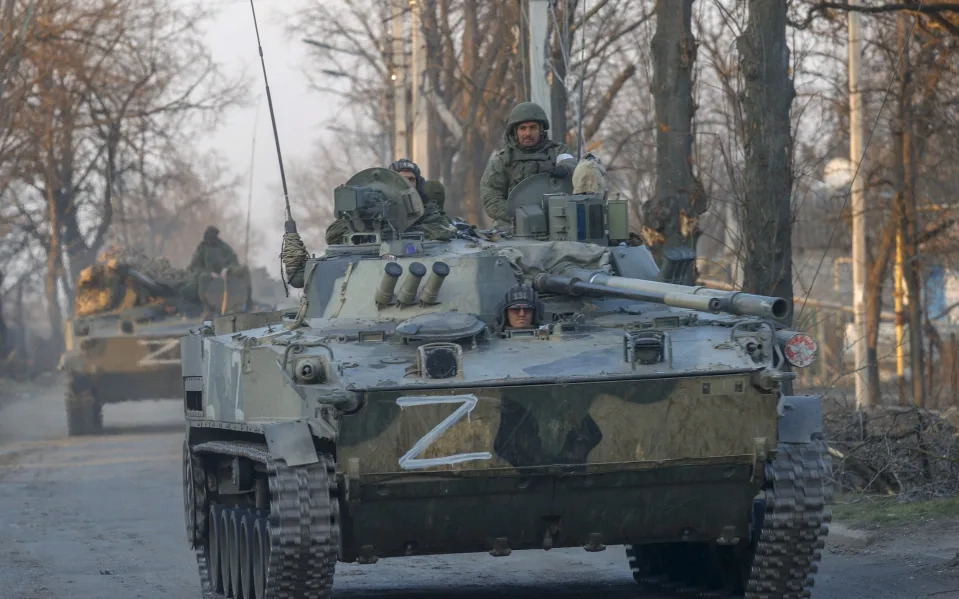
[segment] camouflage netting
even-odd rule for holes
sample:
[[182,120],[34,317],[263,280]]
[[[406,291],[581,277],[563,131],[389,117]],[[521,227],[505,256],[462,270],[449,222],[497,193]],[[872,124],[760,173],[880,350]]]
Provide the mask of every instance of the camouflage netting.
[[181,286],[191,277],[186,270],[174,267],[166,257],[150,257],[140,250],[135,248],[119,246],[113,246],[104,250],[97,259],[98,263],[107,264],[112,260],[136,270],[145,275],[159,284],[166,285],[176,289]]
[[[152,258],[134,248],[114,246],[102,251],[95,263],[81,272],[77,280],[75,312],[78,316],[124,311],[139,306],[164,303],[160,295],[176,295],[189,280],[189,273],[173,267],[167,259],[162,257]],[[159,285],[167,287],[170,292],[158,293],[151,289],[140,280],[129,275],[129,270],[134,270]]]
[[839,400],[826,398],[824,415],[827,437],[835,469],[834,475],[841,491],[866,491],[897,495],[904,500],[918,500],[959,494],[959,409],[940,412],[903,406],[886,406],[858,411]]

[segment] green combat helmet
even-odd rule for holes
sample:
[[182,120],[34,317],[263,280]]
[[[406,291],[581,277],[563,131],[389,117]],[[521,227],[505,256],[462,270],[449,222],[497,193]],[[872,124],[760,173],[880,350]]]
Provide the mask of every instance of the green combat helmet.
[[507,125],[507,131],[511,131],[521,123],[532,121],[539,122],[542,126],[544,131],[549,130],[549,121],[545,111],[542,107],[533,102],[522,102],[514,107],[508,118]]

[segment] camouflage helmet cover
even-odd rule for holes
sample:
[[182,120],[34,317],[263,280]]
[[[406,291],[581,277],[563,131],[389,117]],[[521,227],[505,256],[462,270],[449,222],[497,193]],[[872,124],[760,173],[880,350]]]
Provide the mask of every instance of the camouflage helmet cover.
[[533,102],[522,102],[513,108],[508,118],[507,125],[507,131],[511,131],[521,123],[532,121],[539,122],[542,126],[544,131],[549,130],[549,121],[545,111],[542,107]]

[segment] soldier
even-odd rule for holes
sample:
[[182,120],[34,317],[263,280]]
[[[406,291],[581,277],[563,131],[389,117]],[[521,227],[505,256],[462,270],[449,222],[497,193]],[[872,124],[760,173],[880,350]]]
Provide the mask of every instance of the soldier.
[[514,107],[508,118],[505,135],[506,147],[492,155],[481,179],[481,195],[486,214],[495,220],[497,226],[508,225],[510,220],[506,202],[510,190],[526,177],[549,171],[554,177],[569,177],[576,163],[564,144],[550,140],[548,136],[549,122],[545,112],[539,105],[531,102],[523,102]]
[[210,304],[206,296],[212,282],[225,273],[243,276],[246,268],[240,267],[237,256],[231,246],[219,238],[219,229],[211,224],[204,232],[203,239],[195,250],[188,268],[193,275],[193,281],[184,286],[182,294],[187,301],[202,303],[207,314],[219,313],[220,307]]
[[[428,182],[423,179],[418,165],[406,158],[402,158],[390,164],[388,168],[400,174],[407,182],[410,188],[416,188],[424,204],[424,215],[407,231],[414,232],[423,232],[426,239],[445,241],[451,239],[454,231],[452,224],[441,209],[426,192],[427,184],[436,184],[440,186],[443,199],[445,200],[445,191],[441,183],[432,181]],[[329,225],[325,233],[325,238],[328,245],[341,243],[344,236],[352,230],[345,219],[339,218]],[[436,197],[435,185],[430,185],[432,196]]]
[[237,257],[233,249],[225,242],[218,237],[219,231],[217,227],[210,225],[204,232],[203,239],[195,250],[188,268],[191,272],[200,273],[204,272],[219,273],[225,268],[239,264]]
[[424,184],[424,191],[428,201],[434,204],[441,213],[445,215],[445,187],[439,180],[427,180]]
[[389,165],[388,168],[398,173],[405,179],[411,188],[416,188],[425,206],[429,199],[425,191],[425,179],[422,177],[420,169],[417,164],[406,158],[400,158]]
[[517,284],[509,289],[503,301],[499,322],[502,330],[511,329],[527,329],[536,326],[539,322],[541,310],[535,291],[531,286],[524,284]]

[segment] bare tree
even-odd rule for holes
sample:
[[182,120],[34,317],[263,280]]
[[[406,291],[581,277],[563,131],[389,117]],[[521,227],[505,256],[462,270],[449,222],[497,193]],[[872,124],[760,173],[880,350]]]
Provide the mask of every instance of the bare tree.
[[[506,115],[517,102],[527,99],[523,50],[525,42],[519,3],[507,0],[458,2],[450,0],[427,0],[417,3],[429,60],[423,81],[414,82],[429,100],[432,116],[431,146],[439,164],[427,166],[431,177],[445,181],[450,209],[476,222],[484,219],[478,193],[479,179],[491,153],[502,145]],[[354,127],[344,128],[339,113],[335,132],[339,146],[375,143],[368,156],[380,162],[384,143],[391,148],[393,85],[391,77],[407,58],[394,55],[391,34],[393,16],[383,11],[383,3],[368,1],[341,5],[316,1],[298,15],[292,29],[304,35],[318,58],[313,86],[343,98],[348,105],[358,106]],[[576,9],[579,4],[572,0],[556,4],[552,13],[553,35],[563,34],[565,52],[559,52],[552,77],[562,79],[563,102],[558,105],[567,117],[573,107],[565,99],[569,90],[579,89],[579,79],[585,77],[583,92],[585,111],[584,138],[603,137],[602,125],[619,103],[630,103],[621,92],[636,72],[629,36],[650,17],[643,7],[623,0],[604,0],[590,6],[585,15]],[[560,123],[557,116],[551,129],[554,139],[563,137],[565,116]],[[574,39],[585,44],[585,51],[569,53]],[[570,28],[555,26],[569,20]],[[561,71],[571,75],[559,77]]]
[[790,111],[794,95],[794,88],[790,76],[789,51],[786,39],[786,0],[750,0],[747,5],[748,17],[747,26],[738,40],[740,67],[745,82],[743,97],[744,143],[745,152],[744,175],[743,233],[745,254],[743,288],[749,292],[783,297],[792,303],[791,209],[792,177]]
[[152,166],[166,161],[175,154],[169,151],[185,143],[184,128],[197,125],[196,116],[206,115],[211,126],[222,107],[236,99],[237,84],[223,81],[206,51],[197,24],[204,12],[175,8],[170,2],[99,0],[80,5],[66,0],[36,0],[22,56],[20,75],[26,93],[11,116],[10,135],[19,143],[18,164],[1,164],[0,179],[10,183],[2,191],[11,216],[45,253],[45,295],[55,338],[61,338],[60,293],[70,302],[73,283],[79,271],[90,263],[107,240],[115,216],[126,208],[118,192],[125,178],[138,167],[137,148],[147,151]]
[[694,106],[692,92],[692,76],[697,44],[691,29],[693,0],[658,0],[656,4],[656,32],[652,41],[654,72],[652,86],[656,112],[656,187],[653,197],[645,204],[643,230],[646,241],[657,255],[669,247],[695,247],[698,217],[706,210],[706,199],[703,187],[693,172],[692,153]]

